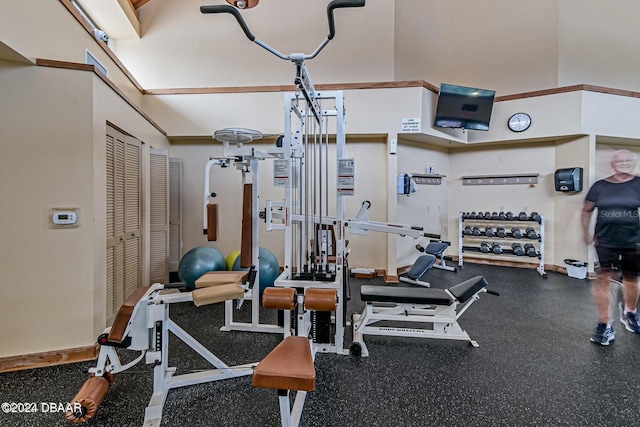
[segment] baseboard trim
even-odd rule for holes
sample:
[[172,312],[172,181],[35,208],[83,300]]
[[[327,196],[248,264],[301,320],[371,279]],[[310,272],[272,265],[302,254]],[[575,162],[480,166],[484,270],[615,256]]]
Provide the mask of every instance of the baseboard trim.
[[10,372],[38,368],[66,364],[93,360],[97,359],[99,352],[99,344],[91,346],[53,351],[0,358],[0,373]]

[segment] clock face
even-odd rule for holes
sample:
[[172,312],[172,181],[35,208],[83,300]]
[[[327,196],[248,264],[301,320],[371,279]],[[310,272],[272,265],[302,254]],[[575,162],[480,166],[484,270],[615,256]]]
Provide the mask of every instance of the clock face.
[[508,125],[509,129],[515,132],[522,132],[526,130],[530,127],[531,123],[531,118],[528,114],[524,113],[516,113],[510,117],[508,121]]

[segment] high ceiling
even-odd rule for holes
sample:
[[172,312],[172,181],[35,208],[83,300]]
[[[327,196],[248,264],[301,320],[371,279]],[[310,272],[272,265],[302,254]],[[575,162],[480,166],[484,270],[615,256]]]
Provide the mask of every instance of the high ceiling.
[[135,9],[137,9],[143,5],[147,3],[152,0],[129,0],[132,5]]

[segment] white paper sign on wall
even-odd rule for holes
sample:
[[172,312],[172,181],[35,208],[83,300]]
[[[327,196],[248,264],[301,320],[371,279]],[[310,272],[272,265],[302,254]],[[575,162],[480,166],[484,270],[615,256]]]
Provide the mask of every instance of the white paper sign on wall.
[[417,133],[421,132],[421,119],[419,118],[403,118],[402,120],[402,124],[401,128],[403,133]]

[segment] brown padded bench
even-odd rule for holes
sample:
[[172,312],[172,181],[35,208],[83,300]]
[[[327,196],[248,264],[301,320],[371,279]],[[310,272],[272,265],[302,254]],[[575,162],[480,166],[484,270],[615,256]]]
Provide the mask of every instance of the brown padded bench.
[[[244,294],[244,289],[238,284],[247,278],[248,272],[234,272],[220,271],[218,272],[208,272],[196,281],[196,286],[202,289],[197,289],[192,292],[194,304],[199,307],[203,305],[220,302],[231,299],[243,298]],[[108,336],[108,341],[116,343],[122,343],[125,338],[125,332],[133,313],[135,307],[150,288],[146,286],[141,286],[129,297],[119,309],[111,329]]]
[[231,283],[239,284],[247,280],[248,275],[247,271],[234,272],[230,271],[212,271],[206,273],[195,281],[195,287],[200,288],[214,286]]
[[298,336],[288,336],[255,367],[253,375],[253,386],[258,387],[282,390],[311,391],[315,390],[315,369],[309,338]]
[[141,286],[129,297],[119,309],[111,329],[109,333],[108,340],[112,342],[122,343],[125,337],[124,335],[134,309],[138,302],[139,302],[149,289],[149,287]]
[[244,297],[244,288],[236,283],[229,283],[196,289],[192,291],[192,296],[194,304],[198,307],[209,304],[221,302],[234,299],[239,299]]

